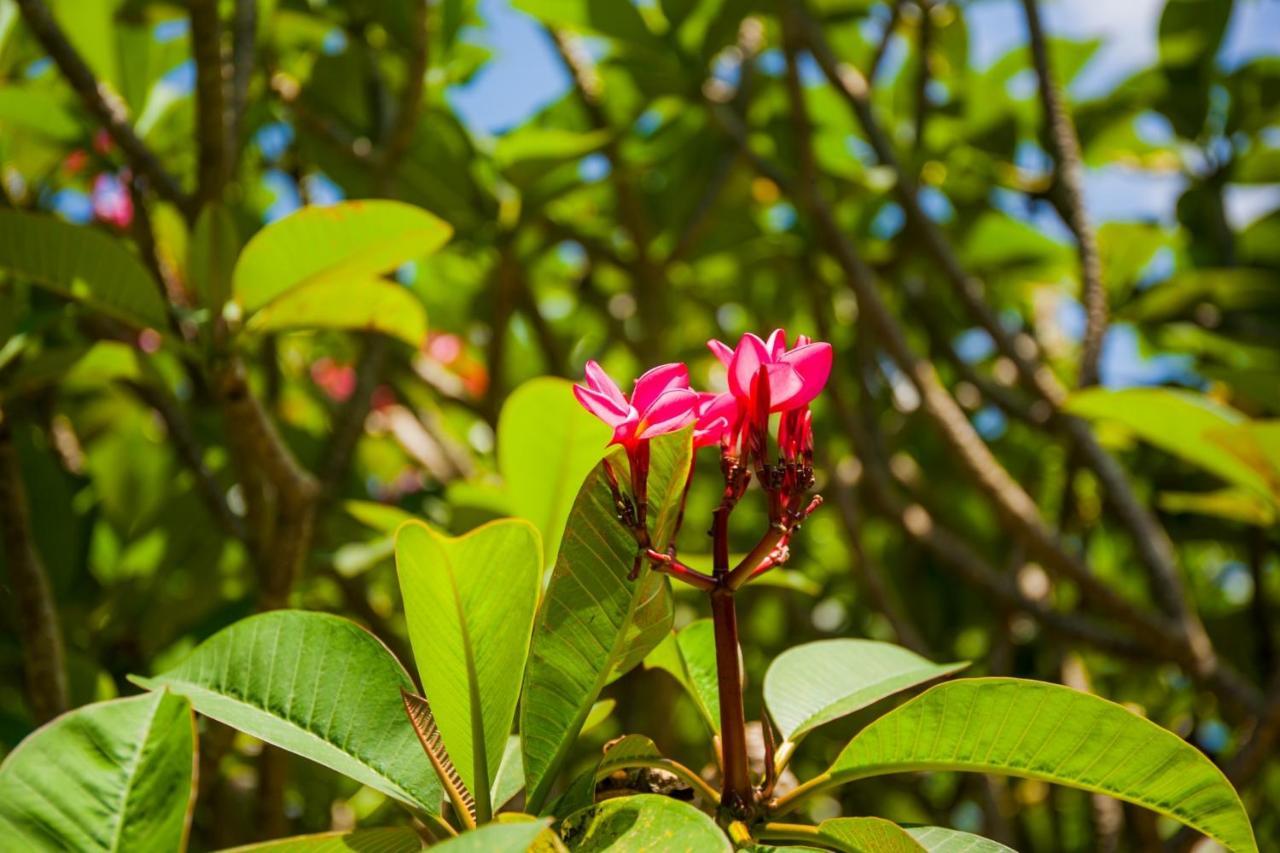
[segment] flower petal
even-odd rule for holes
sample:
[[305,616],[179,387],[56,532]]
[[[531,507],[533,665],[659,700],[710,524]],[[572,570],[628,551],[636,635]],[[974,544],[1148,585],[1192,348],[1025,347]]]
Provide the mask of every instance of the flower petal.
[[672,389],[661,395],[642,415],[636,431],[637,438],[646,439],[676,431],[690,425],[696,420],[697,394],[688,389]]
[[713,339],[707,341],[707,346],[724,367],[728,368],[732,360],[734,354],[734,350],[719,340]]
[[784,363],[774,363],[766,366],[769,382],[769,397],[770,411],[775,412],[793,408],[800,404],[793,402],[804,391],[805,385],[803,378],[791,365]]
[[620,388],[594,360],[588,360],[585,371],[587,384],[589,388],[606,396],[620,407],[626,408],[627,404],[626,398]]
[[632,409],[624,403],[621,407],[614,400],[602,393],[582,386],[574,385],[573,392],[578,402],[592,414],[611,427],[616,427],[626,421],[633,413]]
[[666,391],[676,389],[689,389],[689,377],[687,365],[680,363],[671,363],[652,368],[636,380],[630,404],[639,412],[643,413]]
[[728,374],[730,390],[738,399],[749,399],[754,378],[761,365],[771,361],[764,341],[752,333],[746,333],[742,337],[728,366]]
[[720,443],[730,428],[730,421],[722,416],[704,425],[696,426],[693,438],[695,449],[714,445]]
[[777,361],[786,351],[786,334],[784,329],[778,328],[771,333],[766,344],[766,348],[769,354],[769,361]]
[[803,387],[787,404],[788,409],[808,404],[819,394],[827,382],[832,368],[833,352],[830,343],[819,342],[798,347],[784,354],[780,361],[793,367],[801,379]]

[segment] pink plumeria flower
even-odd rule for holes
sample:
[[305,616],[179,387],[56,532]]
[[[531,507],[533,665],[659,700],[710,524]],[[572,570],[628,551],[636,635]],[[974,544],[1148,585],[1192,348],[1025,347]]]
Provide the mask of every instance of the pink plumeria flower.
[[94,216],[99,220],[110,224],[119,229],[127,228],[133,220],[134,208],[130,194],[122,179],[112,174],[104,172],[97,175],[93,182],[91,198]]
[[690,389],[687,365],[680,363],[665,364],[651,369],[636,380],[630,399],[594,360],[586,364],[586,387],[575,385],[573,390],[578,401],[590,412],[615,430],[610,443],[630,448],[657,436],[677,431],[693,423],[697,418],[698,395]]
[[744,334],[735,349],[717,340],[709,340],[707,345],[727,369],[730,392],[740,401],[751,401],[754,379],[762,367],[768,375],[770,412],[784,411],[808,405],[821,391],[829,378],[832,365],[832,347],[826,342],[813,342],[806,336],[798,336],[795,348],[787,350],[785,330],[777,328],[766,341],[751,333]]
[[739,419],[739,405],[735,397],[729,392],[718,393],[704,392],[698,394],[697,415],[693,439],[695,449],[720,444],[730,438]]

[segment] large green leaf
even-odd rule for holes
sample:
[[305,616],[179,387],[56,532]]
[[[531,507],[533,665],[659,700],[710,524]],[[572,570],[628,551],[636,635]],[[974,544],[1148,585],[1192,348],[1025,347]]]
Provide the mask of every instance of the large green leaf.
[[1043,780],[1110,795],[1177,819],[1237,852],[1257,850],[1249,820],[1238,796],[1220,770],[1201,753],[1178,736],[1112,702],[1058,685],[1010,678],[962,679],[937,686],[871,723],[850,741],[824,776],[810,785],[821,787],[897,772],[955,770],[1005,774]]
[[1087,418],[1117,422],[1151,444],[1203,468],[1230,482],[1266,495],[1270,492],[1265,478],[1248,464],[1213,440],[1210,433],[1245,423],[1244,415],[1196,393],[1157,388],[1133,388],[1118,390],[1095,388],[1073,394],[1065,407],[1070,412]]
[[315,328],[331,328],[378,332],[397,338],[416,348],[422,344],[427,332],[426,312],[421,302],[410,289],[396,282],[377,278],[356,278],[352,279],[327,279],[299,286],[278,297],[253,315],[246,327],[249,331],[273,331]]
[[926,826],[904,828],[928,853],[1015,853],[1012,849],[993,840],[980,836],[943,827]]
[[507,398],[500,415],[497,434],[498,464],[507,485],[513,513],[534,523],[542,533],[545,565],[553,565],[573,500],[584,479],[603,456],[610,430],[574,400],[569,381],[553,378],[538,378],[521,385]]
[[617,770],[646,766],[659,766],[666,760],[652,740],[644,735],[625,735],[605,745],[603,755],[595,766],[575,778],[555,802],[550,812],[554,814],[568,814],[587,807],[594,803],[596,786],[599,781]]
[[489,824],[462,834],[430,848],[447,853],[526,853],[549,827],[549,820],[518,820]]
[[[628,580],[637,544],[617,518],[602,464],[594,469],[581,488],[569,517],[557,562],[538,615],[521,709],[521,732],[531,811],[541,807],[559,768],[604,684],[627,661],[640,661],[669,631],[671,615],[669,587],[664,576],[646,569],[635,582]],[[654,548],[665,549],[672,532],[691,457],[691,436],[688,430],[652,441],[648,491]],[[627,477],[626,455],[620,449],[608,458],[621,479]]]
[[160,296],[159,286],[141,262],[118,241],[96,230],[73,225],[47,216],[0,209],[0,269],[31,280],[44,287],[65,296],[79,300],[91,308],[137,328],[167,329],[166,307]]
[[541,543],[536,527],[522,519],[506,519],[486,524],[458,538],[448,537],[419,522],[407,522],[396,534],[396,561],[408,630],[423,687],[450,758],[476,799],[481,818],[489,812],[490,793],[513,723],[536,609],[541,577]]
[[965,667],[967,663],[935,664],[904,648],[888,643],[854,639],[834,639],[813,642],[790,648],[777,657],[766,672],[763,689],[766,704],[784,739],[794,741],[821,725],[852,713],[895,693],[944,676]]
[[732,851],[733,845],[710,817],[686,803],[659,795],[645,794],[611,799],[578,811],[565,819],[560,826],[561,836],[569,850],[581,853],[608,850],[630,853],[714,853],[718,851]]
[[152,689],[164,687],[187,697],[200,713],[339,772],[415,808],[434,813],[441,805],[441,785],[425,758],[402,704],[400,689],[415,690],[407,673],[380,641],[355,623],[333,615],[295,611],[274,611],[243,619],[203,642],[178,667],[151,678],[132,677],[135,682]]
[[790,840],[822,844],[824,849],[839,851],[843,853],[922,853],[925,849],[914,837],[901,827],[891,821],[875,817],[849,817],[829,819],[815,827],[799,825],[766,825],[762,835],[769,840]]
[[715,656],[714,625],[710,619],[700,619],[688,624],[678,632],[671,634],[645,658],[645,668],[658,668],[670,673],[688,692],[699,712],[714,734],[719,734],[720,724],[718,681]]
[[406,827],[386,827],[348,832],[328,832],[280,839],[228,849],[222,853],[414,853],[423,849],[422,841],[413,829]]
[[250,313],[299,286],[329,281],[358,282],[394,269],[411,260],[428,255],[445,244],[453,232],[449,225],[430,213],[402,202],[382,201],[349,201],[326,207],[309,206],[262,229],[243,249],[232,275],[233,296]]
[[89,705],[58,717],[23,740],[0,766],[0,848],[29,851],[99,851],[182,850],[185,846],[193,803],[195,732],[191,707],[185,699],[163,691]]

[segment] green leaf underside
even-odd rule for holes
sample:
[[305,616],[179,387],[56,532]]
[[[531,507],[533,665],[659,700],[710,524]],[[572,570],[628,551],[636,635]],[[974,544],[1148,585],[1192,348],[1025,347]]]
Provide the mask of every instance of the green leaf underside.
[[495,811],[511,801],[524,787],[524,774],[519,735],[510,735],[507,740],[493,785],[492,796]]
[[[539,808],[593,704],[611,675],[637,663],[669,633],[672,613],[669,587],[663,575],[645,569],[635,582],[627,580],[636,551],[636,542],[617,520],[602,464],[587,477],[573,505],[556,564],[537,617],[521,710],[521,732],[531,811]],[[649,480],[650,519],[655,549],[664,549],[672,531],[691,456],[691,434],[688,430],[652,441]],[[628,479],[625,455],[619,450],[609,457],[621,482]]]
[[914,838],[928,853],[1015,853],[1012,849],[993,840],[977,835],[941,827],[921,826],[917,827],[905,827],[906,832]]
[[260,332],[323,328],[378,332],[400,340],[414,347],[420,346],[427,333],[427,321],[425,309],[420,300],[405,286],[390,280],[366,277],[357,279],[325,280],[299,286],[277,298],[254,314],[247,325],[247,329]]
[[245,247],[231,275],[234,297],[251,313],[297,287],[330,281],[348,282],[362,280],[390,271],[411,260],[428,255],[445,244],[453,232],[448,224],[429,213],[399,201],[347,201],[330,206],[308,206],[262,229]]
[[0,848],[29,851],[100,851],[181,850],[185,845],[190,819],[195,761],[194,719],[188,701],[163,690],[149,694],[89,705],[63,715],[32,733],[9,754],[0,768]]
[[889,643],[852,639],[833,639],[809,643],[789,649],[773,660],[764,678],[765,702],[784,739],[794,741],[821,725],[855,712],[895,693],[947,675],[965,667],[966,663],[935,664],[908,650]]
[[825,820],[817,827],[819,837],[823,843],[843,853],[921,853],[925,848],[903,828],[888,820],[872,817],[850,817]]
[[409,675],[379,640],[351,621],[327,614],[277,610],[243,619],[200,644],[181,665],[153,678],[131,677],[136,683],[151,689],[166,687],[189,698],[198,712],[350,777],[408,805],[433,813],[440,811],[441,785],[423,753],[402,705],[400,690],[415,690]]
[[81,302],[93,309],[137,328],[167,329],[167,311],[159,293],[159,286],[137,257],[127,250],[121,242],[93,229],[73,225],[48,216],[0,209],[0,269],[31,280],[48,289]]
[[1257,850],[1249,820],[1239,799],[1220,770],[1181,738],[1115,703],[1058,685],[1007,678],[963,679],[937,686],[871,723],[849,742],[828,771],[832,785],[874,776],[907,771],[961,770],[998,773],[1043,780],[1110,795],[1172,817],[1216,840],[1234,852]]
[[659,795],[645,794],[607,800],[574,813],[561,822],[560,833],[566,846],[576,853],[593,853],[606,850],[623,851],[630,853],[714,853],[718,851],[732,851],[732,844],[711,818],[692,806],[677,800]]
[[420,522],[405,523],[396,536],[396,561],[408,630],[424,691],[449,754],[484,815],[488,813],[490,790],[512,728],[528,650],[541,579],[541,541],[535,526],[521,519],[507,519],[488,523],[459,538],[443,536]]
[[429,849],[451,853],[525,853],[549,827],[549,821],[543,820],[492,823],[461,834],[455,838],[451,838],[440,844],[434,845]]
[[423,848],[422,841],[413,829],[406,827],[390,827],[344,832],[330,832],[286,838],[228,849],[221,853],[415,853]]
[[715,660],[714,627],[710,619],[699,619],[687,625],[678,632],[669,635],[645,660],[646,667],[662,669],[672,675],[689,694],[701,716],[713,734],[718,734],[720,725],[718,685]]
[[543,377],[524,383],[507,398],[500,414],[497,433],[498,465],[507,486],[513,513],[534,523],[542,533],[545,565],[553,565],[574,497],[585,478],[602,457],[610,435],[609,429],[580,405],[573,396],[571,383],[562,379]]
[[1244,416],[1235,410],[1218,404],[1200,394],[1156,388],[1102,389],[1095,388],[1073,394],[1066,406],[1067,410],[1082,417],[1117,422],[1154,446],[1214,473],[1229,482],[1265,495],[1269,493],[1267,480],[1245,462],[1213,440],[1211,433],[1230,428],[1244,422]]

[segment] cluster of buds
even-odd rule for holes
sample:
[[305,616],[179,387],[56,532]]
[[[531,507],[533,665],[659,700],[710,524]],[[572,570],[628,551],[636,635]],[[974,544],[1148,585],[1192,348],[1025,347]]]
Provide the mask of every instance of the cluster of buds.
[[[651,369],[638,379],[629,398],[595,362],[587,363],[585,384],[573,388],[580,403],[614,430],[611,444],[625,448],[630,468],[629,492],[624,491],[614,470],[605,465],[619,519],[634,535],[640,548],[631,576],[636,576],[646,555],[653,567],[701,588],[735,587],[787,560],[790,535],[821,501],[809,494],[814,484],[811,415],[809,405],[827,383],[832,363],[831,345],[801,337],[788,349],[784,330],[778,329],[766,341],[749,332],[732,348],[714,339],[707,344],[726,369],[728,390],[718,393],[692,391],[687,366],[676,362]],[[767,497],[770,529],[755,549],[733,570],[718,558],[714,576],[698,572],[677,561],[673,548],[662,554],[651,549],[647,525],[647,490],[650,439],[692,426],[694,449],[718,447],[725,488],[715,522],[722,529],[732,509],[744,495],[753,474]],[[713,528],[719,552],[727,530]]]

